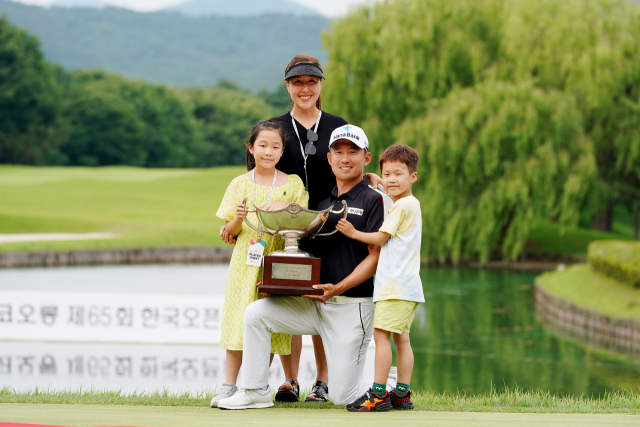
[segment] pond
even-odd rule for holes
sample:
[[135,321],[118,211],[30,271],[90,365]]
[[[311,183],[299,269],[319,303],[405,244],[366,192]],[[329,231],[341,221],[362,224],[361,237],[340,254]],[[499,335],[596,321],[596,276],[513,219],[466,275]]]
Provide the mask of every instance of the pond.
[[560,395],[575,395],[602,396],[606,390],[637,390],[640,384],[640,361],[590,348],[563,336],[561,332],[546,329],[536,316],[533,283],[536,273],[462,269],[422,269],[422,277],[426,300],[417,325],[412,328],[411,337],[416,362],[412,381],[423,388],[441,392],[463,391],[469,393],[482,393],[494,387],[499,390],[505,387],[548,391]]
[[[148,265],[141,266],[66,267],[0,270],[0,387],[9,386],[18,390],[79,388],[120,389],[126,392],[169,389],[176,392],[209,390],[224,382],[224,351],[217,347],[220,316],[227,265]],[[560,395],[603,395],[606,390],[637,389],[640,379],[640,362],[585,346],[545,327],[535,314],[533,283],[536,273],[467,269],[425,268],[421,271],[426,301],[418,309],[411,333],[415,362],[411,388],[447,392],[483,393],[493,388],[541,389]],[[303,388],[310,387],[315,375],[312,350],[307,336],[301,362],[300,381]],[[274,386],[284,381],[277,357],[270,372],[270,383]],[[373,348],[369,349],[365,371],[371,378],[373,373]]]

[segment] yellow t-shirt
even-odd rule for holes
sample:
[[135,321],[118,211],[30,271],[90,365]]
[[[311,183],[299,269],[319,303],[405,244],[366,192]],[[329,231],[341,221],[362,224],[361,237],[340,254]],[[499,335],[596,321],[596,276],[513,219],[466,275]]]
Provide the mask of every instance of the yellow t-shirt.
[[421,280],[419,275],[420,265],[420,255],[422,220],[419,200],[412,196],[408,196],[395,202],[379,230],[391,235],[390,239],[382,246],[376,273],[373,300],[378,301],[394,299],[417,302],[424,302],[424,297]]

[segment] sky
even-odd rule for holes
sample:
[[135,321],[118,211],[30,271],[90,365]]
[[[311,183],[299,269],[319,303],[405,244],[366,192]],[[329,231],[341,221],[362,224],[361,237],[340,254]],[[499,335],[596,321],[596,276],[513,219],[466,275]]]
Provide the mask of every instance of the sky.
[[[372,0],[288,0],[303,5],[320,13],[328,17],[338,17],[343,15],[353,6],[372,2]],[[150,11],[159,9],[167,6],[179,4],[186,2],[188,0],[103,0],[104,2],[118,6],[140,11]],[[52,4],[53,0],[14,0],[25,4],[42,5]]]

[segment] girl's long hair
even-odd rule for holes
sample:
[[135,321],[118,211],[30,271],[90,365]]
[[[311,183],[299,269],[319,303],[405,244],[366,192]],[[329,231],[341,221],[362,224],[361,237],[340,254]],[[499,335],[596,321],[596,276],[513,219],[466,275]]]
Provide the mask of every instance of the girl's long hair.
[[286,138],[286,131],[282,122],[267,120],[263,120],[256,123],[251,130],[246,145],[247,146],[245,156],[247,170],[250,171],[255,168],[255,159],[250,150],[254,145],[259,133],[264,130],[269,130],[277,132],[280,136],[282,141],[282,148],[284,149]]
[[[292,58],[285,68],[285,72],[292,66],[300,62],[311,62],[316,64],[321,67],[320,62],[316,58],[309,55],[303,54],[298,54]],[[316,106],[320,111],[321,107],[321,96],[319,96],[316,102]]]

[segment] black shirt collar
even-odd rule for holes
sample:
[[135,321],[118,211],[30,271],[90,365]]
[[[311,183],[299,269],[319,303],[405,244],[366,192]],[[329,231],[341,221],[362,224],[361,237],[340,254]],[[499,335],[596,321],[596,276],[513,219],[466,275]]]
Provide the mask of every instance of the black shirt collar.
[[365,177],[353,187],[346,193],[342,194],[339,198],[337,186],[333,188],[332,195],[332,199],[338,199],[347,197],[351,199],[351,200],[355,200],[358,195],[364,190],[368,187]]

